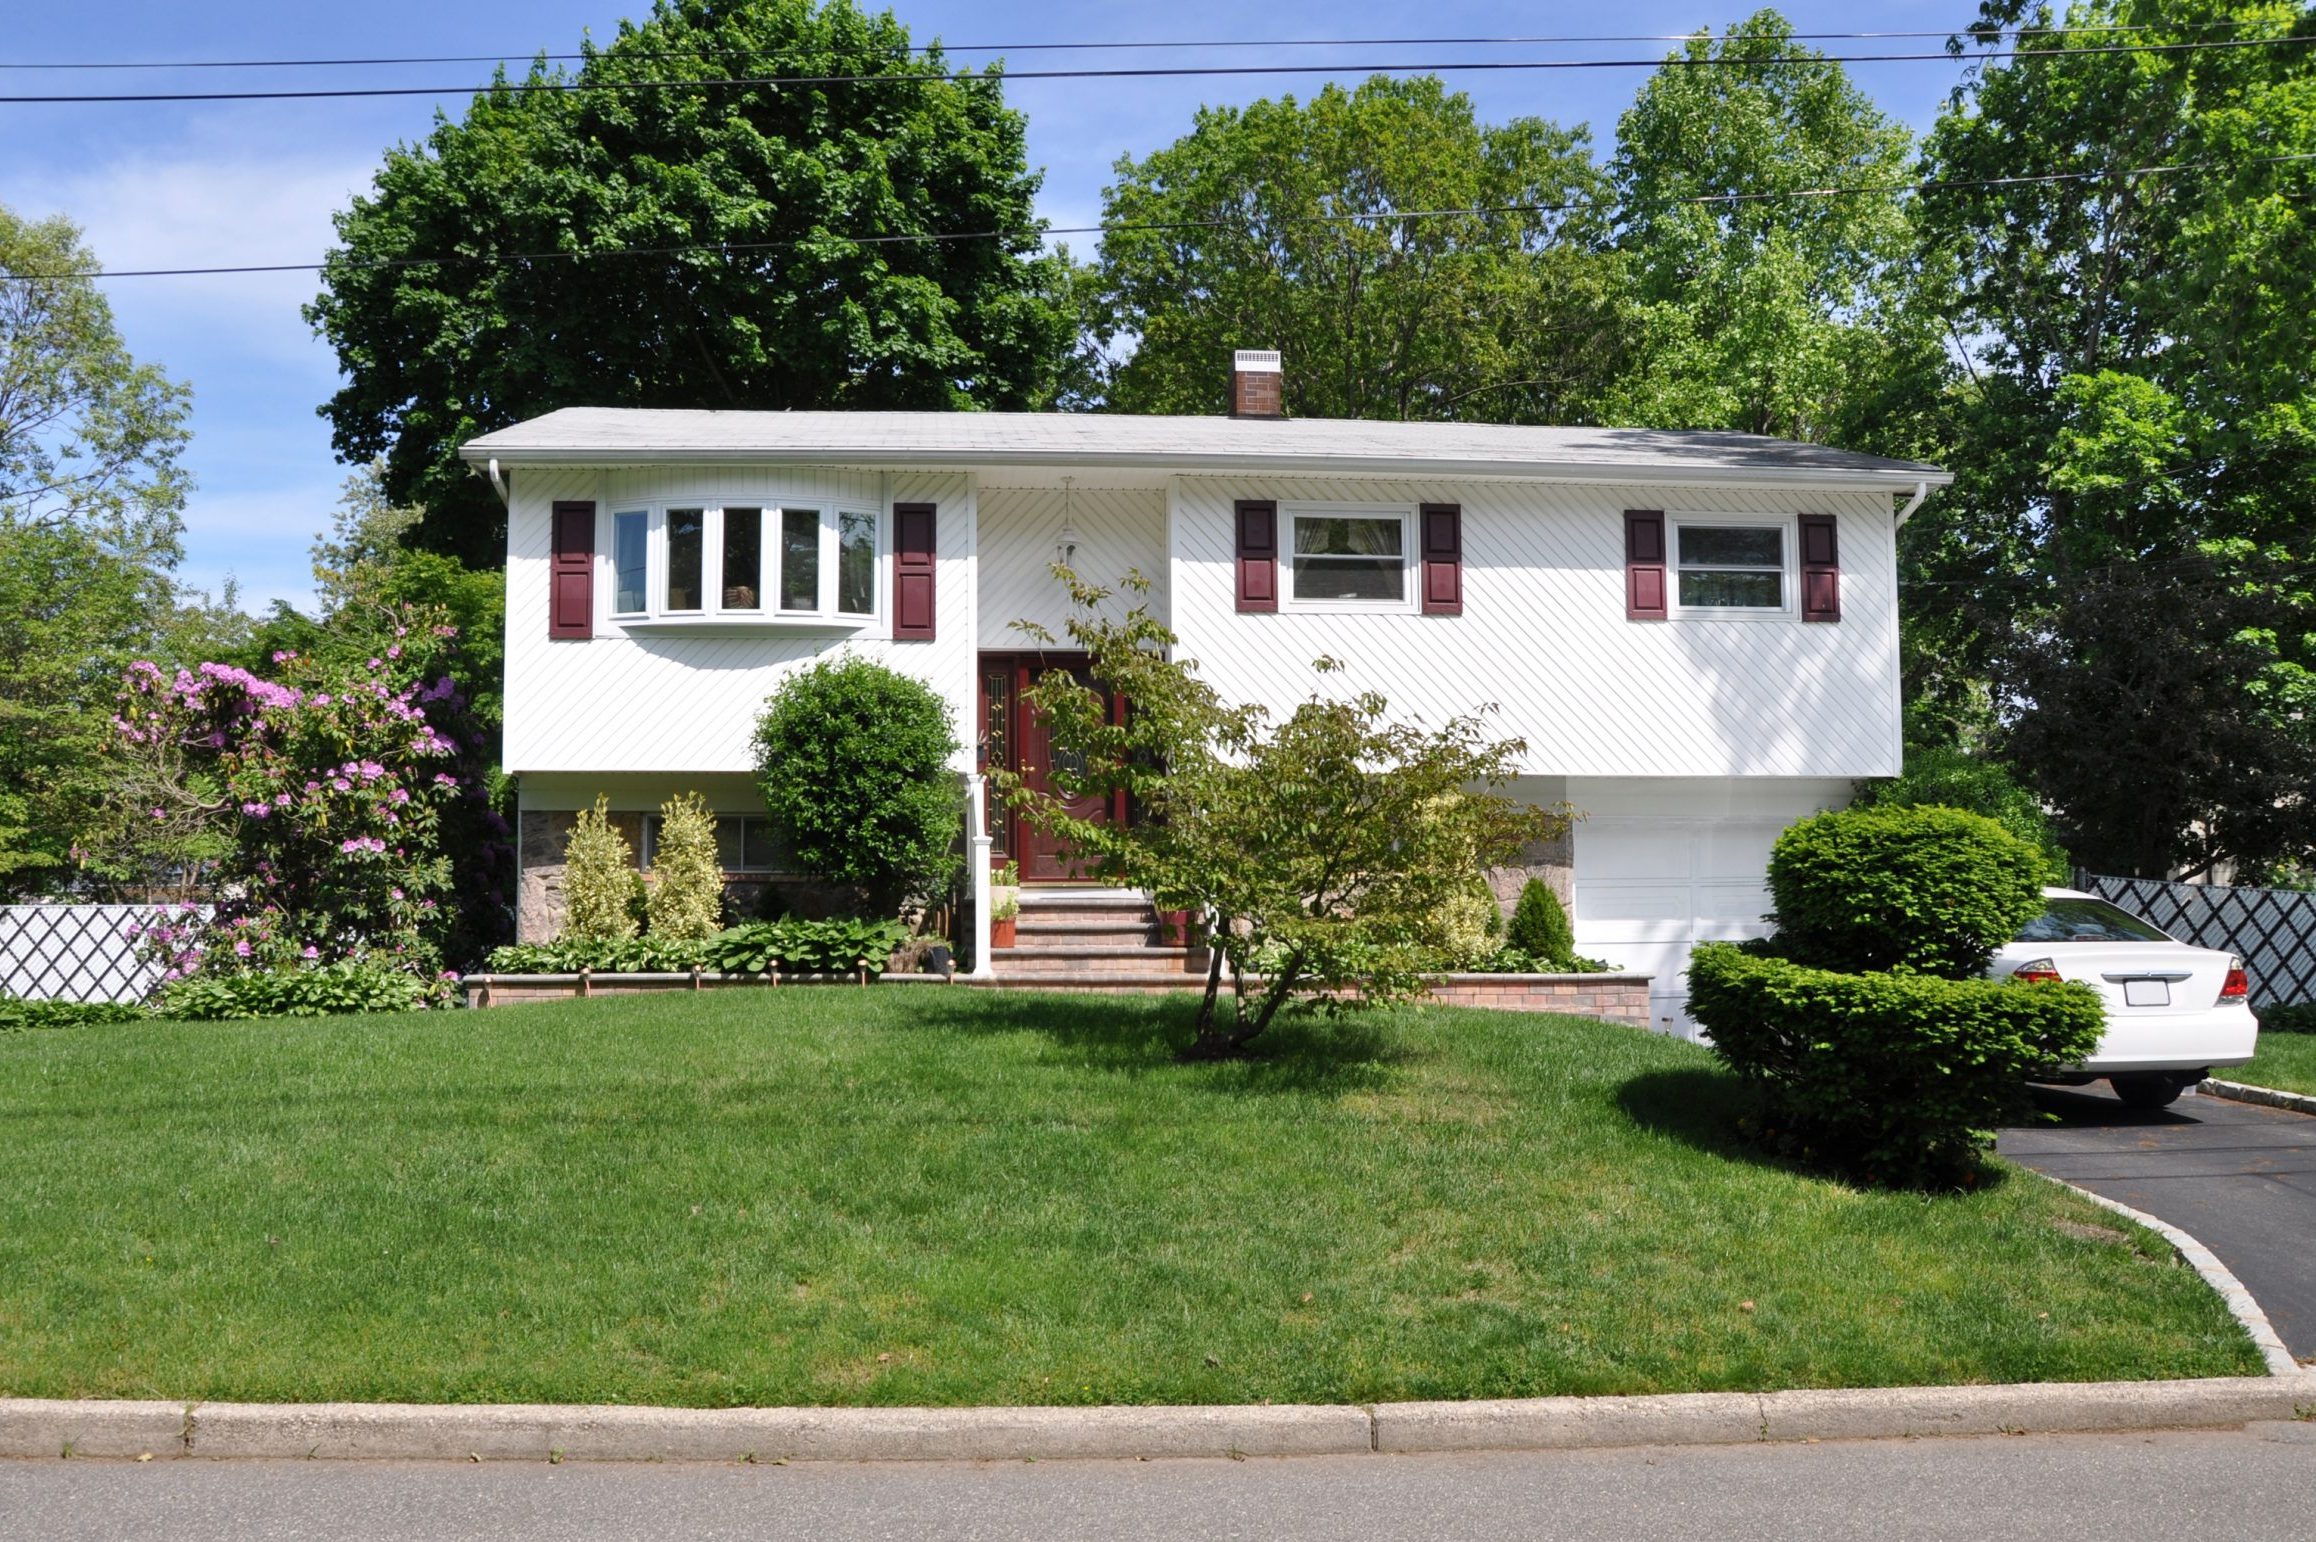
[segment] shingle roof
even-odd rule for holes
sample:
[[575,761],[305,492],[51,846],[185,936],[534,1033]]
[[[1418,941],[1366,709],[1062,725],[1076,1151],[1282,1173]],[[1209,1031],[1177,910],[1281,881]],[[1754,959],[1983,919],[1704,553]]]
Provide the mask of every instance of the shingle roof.
[[566,408],[481,436],[462,447],[463,458],[475,463],[592,465],[810,462],[878,466],[1132,465],[1158,469],[1453,473],[1628,481],[1770,481],[1901,487],[1946,485],[1952,478],[1936,466],[1739,433],[1322,419],[1256,420],[1214,417],[1039,413],[797,412]]

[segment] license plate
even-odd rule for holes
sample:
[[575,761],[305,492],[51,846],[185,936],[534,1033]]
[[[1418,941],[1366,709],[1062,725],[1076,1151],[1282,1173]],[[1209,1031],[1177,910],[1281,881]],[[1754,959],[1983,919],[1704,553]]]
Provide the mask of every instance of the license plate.
[[2169,982],[2157,979],[2135,979],[2123,981],[2125,1005],[2135,1007],[2165,1007],[2170,1005]]

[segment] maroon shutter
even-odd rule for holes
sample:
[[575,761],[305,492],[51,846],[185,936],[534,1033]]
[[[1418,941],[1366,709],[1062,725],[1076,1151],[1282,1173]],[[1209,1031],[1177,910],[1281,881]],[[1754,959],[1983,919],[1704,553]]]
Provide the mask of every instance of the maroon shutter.
[[1460,504],[1426,504],[1421,506],[1422,612],[1426,614],[1461,615],[1463,607]]
[[1668,601],[1665,517],[1661,511],[1630,510],[1624,511],[1627,619],[1659,620],[1668,618]]
[[1242,612],[1275,612],[1278,608],[1278,523],[1276,503],[1269,501],[1239,501],[1236,505],[1236,609]]
[[552,552],[550,568],[550,639],[586,639],[593,635],[592,590],[596,504],[585,501],[557,501],[552,506]]
[[1837,529],[1835,516],[1806,514],[1799,516],[1799,535],[1801,551],[1802,619],[1806,622],[1837,622],[1841,619]]
[[936,510],[933,504],[895,504],[893,518],[893,637],[902,640],[933,640],[935,634],[936,555]]

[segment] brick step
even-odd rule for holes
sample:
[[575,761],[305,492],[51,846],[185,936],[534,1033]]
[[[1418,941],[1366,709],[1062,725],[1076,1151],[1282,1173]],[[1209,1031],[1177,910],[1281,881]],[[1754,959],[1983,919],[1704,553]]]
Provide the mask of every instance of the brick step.
[[1185,949],[1144,946],[1074,946],[1033,949],[993,949],[991,964],[1002,978],[1023,974],[1062,975],[1124,973],[1177,976],[1203,974],[1208,956]]
[[1078,944],[1139,945],[1156,942],[1156,919],[1148,915],[1110,919],[1074,916],[1050,917],[1025,912],[1017,919],[1017,934],[1027,947],[1034,937],[1038,946]]

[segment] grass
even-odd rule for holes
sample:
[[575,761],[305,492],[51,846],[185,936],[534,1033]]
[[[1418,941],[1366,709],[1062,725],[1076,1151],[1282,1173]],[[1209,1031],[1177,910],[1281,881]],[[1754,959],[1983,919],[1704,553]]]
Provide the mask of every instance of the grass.
[[727,992],[318,1022],[178,1023],[0,1036],[0,1394],[190,1399],[630,1402],[691,1405],[1336,1401],[2256,1373],[2259,1361],[2216,1297],[2156,1239],[2020,1171],[1964,1197],[1862,1193],[1751,1158],[1729,1135],[1736,1087],[1693,1045],[1580,1019],[1433,1009],[1290,1027],[1265,1062],[1185,1066],[1163,1040],[1187,1036],[1185,1003],[898,988]]
[[2256,1058],[2247,1065],[2214,1071],[2214,1076],[2234,1081],[2316,1096],[2316,1032],[2263,1032],[2258,1036]]

